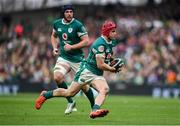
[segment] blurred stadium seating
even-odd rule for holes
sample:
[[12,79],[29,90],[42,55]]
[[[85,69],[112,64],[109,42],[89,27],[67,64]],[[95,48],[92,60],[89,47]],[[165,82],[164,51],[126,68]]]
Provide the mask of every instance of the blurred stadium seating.
[[[124,41],[115,48],[115,53],[117,57],[124,57],[126,60],[126,69],[117,74],[106,72],[105,76],[109,82],[112,94],[151,94],[156,97],[164,96],[165,97],[170,97],[172,92],[174,97],[178,97],[180,92],[180,21],[179,13],[180,15],[180,2],[177,0],[144,0],[144,3],[138,4],[139,3],[133,4],[123,3],[123,0],[115,0],[111,1],[107,0],[97,2],[96,0],[88,0],[83,2],[79,0],[73,2],[76,9],[75,12],[75,16],[83,22],[87,28],[90,39],[89,47],[99,34],[99,30],[103,21],[106,19],[113,19],[118,25],[118,32]],[[38,0],[38,4],[36,0],[26,0],[22,1],[16,0],[1,0],[0,3],[1,7],[0,8],[0,94],[7,94],[11,92],[15,93],[18,91],[24,92],[29,91],[38,91],[43,88],[50,89],[55,88],[55,86],[52,75],[53,69],[56,59],[52,54],[52,49],[50,40],[50,36],[52,28],[51,24],[53,20],[60,17],[60,5],[71,2],[63,0],[61,2],[57,0]],[[69,83],[72,79],[71,75],[67,80]],[[84,50],[87,56],[88,51],[88,47]]]

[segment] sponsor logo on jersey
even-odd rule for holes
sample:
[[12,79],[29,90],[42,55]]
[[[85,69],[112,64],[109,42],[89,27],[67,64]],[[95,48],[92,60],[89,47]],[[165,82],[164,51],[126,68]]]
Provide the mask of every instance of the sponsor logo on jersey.
[[68,37],[66,33],[63,33],[62,36],[63,39],[66,40],[68,39]]
[[58,32],[61,32],[63,30],[60,28],[58,28]]
[[68,32],[70,33],[74,30],[72,28],[68,28]]
[[99,52],[104,52],[104,46],[99,46],[98,49]]

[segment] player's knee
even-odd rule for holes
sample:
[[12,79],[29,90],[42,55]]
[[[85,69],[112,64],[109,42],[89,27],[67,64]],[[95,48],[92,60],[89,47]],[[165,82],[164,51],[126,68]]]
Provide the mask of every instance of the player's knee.
[[105,90],[105,94],[108,94],[109,92],[109,87],[106,87]]
[[109,87],[103,87],[100,92],[103,94],[107,95],[109,92]]
[[54,75],[54,80],[57,82],[55,83],[60,83],[63,79],[63,75],[61,73],[57,73],[55,74]]
[[88,91],[90,87],[88,85],[84,85],[82,88],[83,93],[84,92],[87,92]]

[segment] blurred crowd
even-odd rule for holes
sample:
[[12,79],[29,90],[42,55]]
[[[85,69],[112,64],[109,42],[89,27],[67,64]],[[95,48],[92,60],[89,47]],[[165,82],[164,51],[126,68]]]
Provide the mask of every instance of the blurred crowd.
[[[129,14],[111,11],[105,14],[104,10],[99,10],[95,13],[91,10],[87,9],[87,13],[79,15],[76,11],[76,17],[81,19],[86,27],[90,38],[89,45],[84,51],[87,57],[89,47],[92,43],[100,34],[101,23],[106,19],[112,19],[117,23],[117,27],[120,42],[118,46],[114,48],[115,56],[124,58],[126,62],[126,66],[121,73],[115,73],[117,74],[106,72],[105,76],[109,82],[115,82],[136,85],[168,85],[172,86],[180,84],[180,21],[172,18],[160,18],[162,15],[158,12],[155,14],[151,12],[145,12]],[[45,20],[29,18],[24,18],[14,21],[12,20],[10,23],[4,22],[1,18],[0,23],[0,83],[20,83],[22,82],[27,84],[36,83],[42,83],[46,86],[54,82],[53,79],[53,68],[57,58],[53,56],[50,36],[52,29],[52,21],[57,18],[59,18],[59,12],[56,13],[48,13],[45,18]],[[69,82],[73,79],[72,75],[65,79]],[[39,20],[35,24],[33,20]]]

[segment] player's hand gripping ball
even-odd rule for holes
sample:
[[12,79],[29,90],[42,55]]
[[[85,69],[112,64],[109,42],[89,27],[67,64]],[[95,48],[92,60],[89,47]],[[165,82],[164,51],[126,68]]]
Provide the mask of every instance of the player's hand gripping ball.
[[120,71],[120,67],[121,69],[125,64],[124,60],[120,58],[116,58],[114,59],[110,62],[110,66],[115,68],[117,73],[118,72]]

